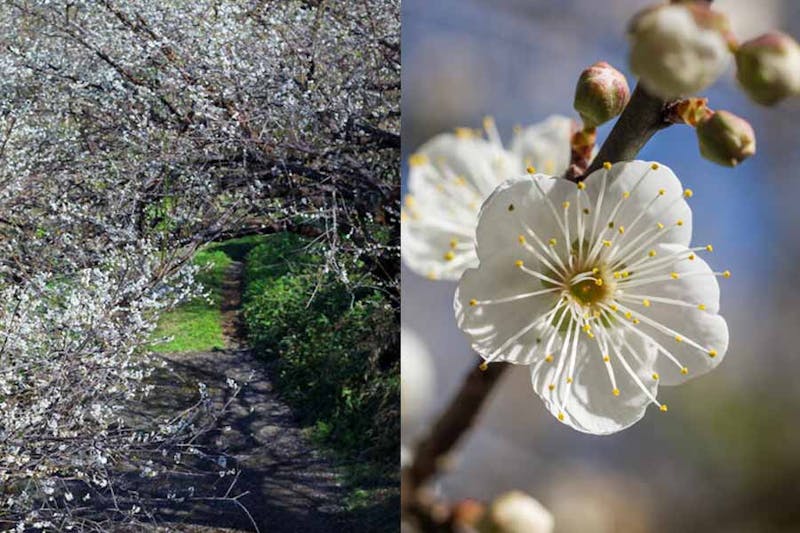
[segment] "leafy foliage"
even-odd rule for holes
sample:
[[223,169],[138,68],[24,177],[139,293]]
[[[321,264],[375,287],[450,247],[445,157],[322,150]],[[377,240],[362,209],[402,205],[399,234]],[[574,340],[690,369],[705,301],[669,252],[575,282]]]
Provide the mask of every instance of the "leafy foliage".
[[257,352],[276,364],[279,390],[299,411],[307,424],[316,424],[327,442],[355,457],[394,466],[398,457],[399,411],[399,367],[389,351],[397,339],[394,314],[384,295],[375,289],[349,287],[332,274],[321,269],[320,248],[293,234],[274,235],[266,242],[256,247],[248,256],[244,313],[251,341]]

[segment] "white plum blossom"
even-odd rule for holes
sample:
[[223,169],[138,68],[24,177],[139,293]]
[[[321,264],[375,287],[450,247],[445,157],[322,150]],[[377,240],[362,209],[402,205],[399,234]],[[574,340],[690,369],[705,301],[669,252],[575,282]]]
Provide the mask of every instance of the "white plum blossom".
[[401,223],[403,260],[412,270],[431,279],[457,280],[464,270],[478,264],[474,248],[474,234],[481,205],[497,186],[507,179],[523,172],[526,167],[540,168],[548,174],[561,174],[570,163],[570,140],[574,122],[566,117],[554,115],[542,122],[526,128],[517,128],[509,150],[503,147],[499,134],[491,117],[483,120],[488,140],[470,129],[460,128],[455,133],[439,134],[423,145],[409,160],[408,193],[405,198]]
[[728,326],[719,313],[719,287],[716,276],[730,277],[730,271],[714,272],[698,254],[712,249],[711,245],[690,247],[692,213],[685,199],[692,196],[670,169],[657,163],[634,161],[604,166],[579,184],[541,174],[507,180],[483,205],[478,223],[476,248],[480,266],[466,271],[460,280],[454,303],[457,322],[486,363],[501,361],[530,365],[533,388],[556,418],[579,431],[605,435],[628,427],[640,419],[651,402],[667,410],[656,398],[658,384],[676,385],[712,369],[722,360],[728,345]]

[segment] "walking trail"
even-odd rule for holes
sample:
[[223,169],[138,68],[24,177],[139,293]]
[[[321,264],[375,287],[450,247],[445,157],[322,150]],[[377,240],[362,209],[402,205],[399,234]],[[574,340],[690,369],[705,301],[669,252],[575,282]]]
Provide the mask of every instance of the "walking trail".
[[[290,409],[276,396],[265,363],[256,359],[245,344],[240,314],[243,264],[235,261],[226,272],[223,296],[223,329],[228,347],[223,350],[207,352],[173,353],[164,355],[172,368],[167,376],[162,376],[154,396],[166,408],[184,408],[197,400],[197,381],[206,384],[216,406],[220,406],[234,395],[226,383],[228,377],[240,383],[250,382],[232,402],[217,424],[218,429],[204,435],[200,443],[208,453],[226,455],[227,467],[235,466],[241,472],[229,496],[247,493],[236,502],[211,499],[170,507],[161,512],[161,520],[169,523],[166,530],[198,531],[202,529],[176,525],[181,523],[208,527],[202,531],[218,531],[224,528],[246,531],[275,532],[341,532],[343,525],[339,517],[344,492],[330,463],[316,452],[297,424]],[[207,475],[190,481],[208,495],[210,483],[218,496],[226,493],[233,477],[215,479]]]

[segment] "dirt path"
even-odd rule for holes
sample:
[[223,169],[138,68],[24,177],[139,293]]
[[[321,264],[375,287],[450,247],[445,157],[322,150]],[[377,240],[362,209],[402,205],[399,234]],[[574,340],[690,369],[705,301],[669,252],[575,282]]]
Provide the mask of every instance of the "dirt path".
[[[165,354],[172,367],[170,382],[156,396],[171,404],[185,403],[198,381],[206,383],[216,404],[221,405],[233,395],[225,380],[230,377],[240,383],[250,381],[219,421],[218,429],[204,436],[203,443],[211,453],[225,454],[241,472],[231,495],[250,493],[238,499],[248,512],[233,503],[209,500],[180,508],[165,509],[162,515],[168,522],[200,524],[216,528],[224,527],[247,531],[276,532],[333,532],[342,530],[342,524],[338,518],[344,493],[338,482],[332,465],[317,453],[299,429],[290,410],[276,395],[263,362],[256,360],[244,344],[240,315],[243,264],[235,262],[227,271],[223,299],[223,325],[229,347],[222,351]],[[205,480],[194,480],[196,485],[215,483],[217,493],[225,493],[231,479],[212,480],[206,476]]]

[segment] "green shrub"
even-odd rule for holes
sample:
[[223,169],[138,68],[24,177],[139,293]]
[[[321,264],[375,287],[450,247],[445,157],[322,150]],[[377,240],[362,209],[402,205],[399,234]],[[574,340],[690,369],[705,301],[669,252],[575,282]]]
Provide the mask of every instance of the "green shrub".
[[[251,343],[258,354],[274,362],[278,372],[277,387],[307,424],[321,429],[318,434],[325,442],[348,457],[371,461],[392,470],[397,468],[399,432],[399,366],[395,351],[399,350],[397,327],[394,315],[382,293],[372,289],[351,289],[331,275],[320,272],[320,249],[301,237],[289,233],[272,236],[251,250],[247,257],[244,314]],[[357,278],[359,264],[350,267],[353,278]]]

